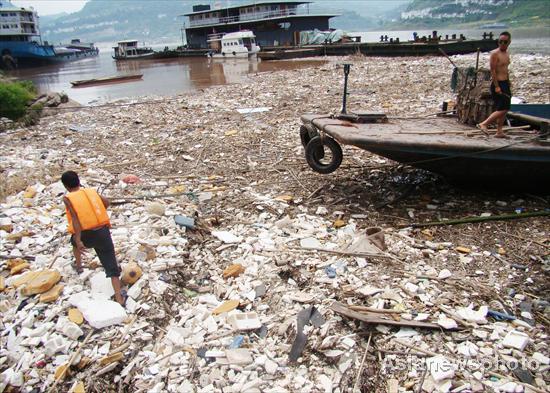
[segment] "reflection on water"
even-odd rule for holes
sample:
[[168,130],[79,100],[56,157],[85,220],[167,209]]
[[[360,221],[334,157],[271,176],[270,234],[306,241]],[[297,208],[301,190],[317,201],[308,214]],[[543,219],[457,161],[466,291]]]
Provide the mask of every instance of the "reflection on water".
[[[264,62],[254,59],[237,59],[217,60],[201,57],[147,60],[115,61],[105,52],[98,57],[69,63],[13,71],[11,75],[19,78],[32,80],[40,92],[57,91],[66,91],[70,98],[84,104],[102,102],[116,99],[150,95],[164,96],[187,92],[216,85],[239,83],[246,79],[248,74],[252,73],[304,68],[324,64],[318,60],[278,62]],[[143,79],[139,80],[77,88],[72,88],[70,81],[89,79],[131,73],[143,74]]]

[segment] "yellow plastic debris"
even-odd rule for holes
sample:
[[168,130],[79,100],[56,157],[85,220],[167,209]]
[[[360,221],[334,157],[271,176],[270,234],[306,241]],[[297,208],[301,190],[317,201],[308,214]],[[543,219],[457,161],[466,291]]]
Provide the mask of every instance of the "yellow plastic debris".
[[70,308],[68,312],[68,316],[69,320],[77,324],[78,325],[82,324],[84,320],[83,315],[77,308]]
[[19,274],[20,273],[24,270],[29,268],[30,266],[31,265],[27,262],[23,262],[15,266],[10,270],[10,274],[13,275]]
[[81,381],[77,383],[72,391],[72,393],[85,393],[85,386],[83,382]]
[[122,352],[119,352],[112,355],[105,356],[104,358],[100,359],[99,363],[103,366],[122,360],[124,356]]
[[504,255],[506,254],[506,250],[504,248],[500,247],[498,250],[498,252],[500,255]]
[[425,236],[425,238],[428,240],[433,240],[434,236],[432,231],[429,229],[425,229],[420,232]]
[[5,238],[9,241],[18,242],[24,237],[33,236],[34,234],[33,232],[27,231],[26,230],[19,232],[15,233],[11,233]]
[[0,230],[3,231],[10,233],[13,231],[13,225],[9,224],[5,224],[7,225],[0,225]]
[[27,199],[30,198],[34,198],[37,192],[34,187],[30,186],[25,190],[23,197]]
[[176,185],[178,186],[174,186],[169,189],[170,193],[180,193],[185,192],[186,188],[185,185]]
[[459,246],[454,249],[457,251],[463,253],[470,253],[471,251],[471,249],[466,247],[460,246]]
[[76,366],[76,367],[78,370],[82,370],[86,368],[88,365],[92,363],[92,359],[86,356],[84,356]]
[[211,187],[206,187],[204,190],[204,191],[209,192],[217,192],[226,190],[227,187],[225,186],[213,186]]
[[62,380],[67,376],[68,376],[70,370],[69,369],[69,364],[67,363],[58,367],[55,372],[54,376],[56,380],[58,379]]
[[129,263],[123,268],[122,275],[121,279],[125,284],[130,285],[134,284],[142,275],[142,269],[135,263]]
[[278,196],[274,199],[276,200],[284,202],[292,202],[293,200],[293,196],[291,195],[281,195],[279,196]]
[[20,258],[16,258],[14,259],[9,259],[6,264],[6,267],[11,270],[12,269],[18,265],[19,265],[26,262],[24,260]]
[[339,220],[336,220],[333,224],[334,227],[336,228],[340,228],[346,225],[346,222],[343,220],[337,219]]
[[227,312],[231,311],[238,307],[240,303],[238,300],[230,300],[225,302],[212,311],[213,316],[214,315],[218,315]]
[[239,132],[236,130],[230,130],[225,132],[225,136],[233,136],[237,134]]
[[58,299],[60,295],[63,290],[64,286],[63,284],[59,284],[57,285],[56,285],[46,292],[42,293],[40,296],[40,302],[47,303],[53,302]]
[[[24,296],[28,296],[36,294],[44,293],[53,287],[59,281],[61,277],[60,273],[56,270],[45,270],[30,272],[23,277],[21,281],[14,282],[14,285],[16,288],[24,285],[21,290],[21,294]],[[25,277],[30,274],[33,274],[28,277]]]
[[225,269],[223,273],[223,278],[236,277],[237,277],[245,271],[244,267],[240,264],[233,264]]
[[5,281],[3,276],[0,276],[0,292],[3,292],[4,291],[6,287],[5,286]]

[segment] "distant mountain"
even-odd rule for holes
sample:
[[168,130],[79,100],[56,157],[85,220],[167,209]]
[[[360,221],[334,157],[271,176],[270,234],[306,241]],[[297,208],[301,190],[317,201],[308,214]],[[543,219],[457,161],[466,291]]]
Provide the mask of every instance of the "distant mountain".
[[51,20],[41,19],[41,31],[44,39],[54,43],[68,41],[73,38],[79,38],[83,41],[102,42],[110,42],[127,39],[133,39],[144,40],[150,43],[162,41],[181,41],[181,30],[183,19],[180,15],[191,11],[192,7],[190,2],[174,0],[115,1],[89,0],[81,11]]
[[331,19],[331,27],[351,31],[363,31],[376,30],[382,27],[385,23],[399,19],[401,12],[412,0],[342,0],[333,2],[325,1],[320,1],[313,4],[309,7],[333,11],[342,15]]
[[68,13],[64,12],[62,13],[40,16],[40,23],[43,24],[47,24],[51,23],[56,20],[62,17],[69,15]]
[[[251,4],[253,0],[212,1],[204,0],[89,0],[83,9],[75,13],[56,16],[45,16],[40,18],[40,28],[44,39],[54,43],[67,42],[74,38],[79,38],[83,41],[100,42],[113,42],[125,39],[136,39],[151,44],[165,42],[180,42],[182,24],[185,18],[181,15],[192,11],[192,6],[198,4],[209,4],[213,7],[215,3],[224,7],[229,5]],[[412,0],[350,0],[328,1],[323,0],[309,4],[311,10],[319,9],[342,14],[342,16],[331,19],[331,27],[352,31],[364,31],[375,28],[390,17],[399,18],[399,7],[407,6]]]
[[539,22],[550,20],[550,0],[544,0],[420,0],[413,0],[401,14],[400,25],[431,26],[429,27],[463,24],[504,23],[511,26],[528,25]]

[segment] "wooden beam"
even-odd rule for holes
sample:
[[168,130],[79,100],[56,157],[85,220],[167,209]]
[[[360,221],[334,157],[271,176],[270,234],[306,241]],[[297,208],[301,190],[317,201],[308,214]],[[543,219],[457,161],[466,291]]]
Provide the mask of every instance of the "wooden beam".
[[376,314],[372,315],[358,312],[351,310],[341,303],[335,301],[330,308],[338,314],[345,316],[349,318],[356,319],[366,323],[373,324],[381,324],[395,326],[416,328],[439,329],[443,329],[442,327],[436,324],[431,323],[414,321],[402,320],[398,321],[387,319],[382,318]]

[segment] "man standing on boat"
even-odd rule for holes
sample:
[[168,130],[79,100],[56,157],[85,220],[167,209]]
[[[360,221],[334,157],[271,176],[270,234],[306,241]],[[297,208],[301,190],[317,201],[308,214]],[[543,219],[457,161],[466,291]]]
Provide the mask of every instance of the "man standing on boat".
[[506,136],[503,131],[503,127],[506,115],[510,108],[512,92],[511,94],[508,68],[510,63],[510,58],[507,50],[511,42],[511,34],[508,32],[502,32],[499,37],[498,44],[498,48],[490,52],[490,70],[492,78],[491,92],[495,105],[495,111],[484,121],[477,126],[482,130],[487,131],[487,127],[495,121],[497,125],[497,131],[494,137],[501,138],[505,138]]

